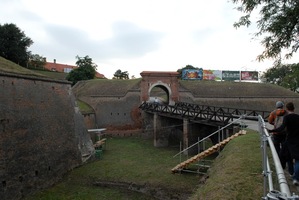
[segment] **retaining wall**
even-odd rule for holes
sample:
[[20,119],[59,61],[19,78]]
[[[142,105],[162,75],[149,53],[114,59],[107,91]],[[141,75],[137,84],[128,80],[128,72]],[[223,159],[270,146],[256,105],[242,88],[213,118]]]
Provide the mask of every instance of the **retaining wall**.
[[[141,104],[141,94],[150,93],[147,88],[152,83],[142,84],[142,81],[134,85],[129,82],[113,80],[109,81],[93,81],[78,82],[73,91],[76,93],[76,97],[91,106],[95,113],[96,119],[91,118],[85,114],[85,123],[89,125],[94,121],[96,122],[92,128],[107,128],[106,132],[110,131],[118,135],[127,135],[126,131],[139,129],[143,131],[139,134],[149,137],[153,136],[153,132],[152,121],[138,108]],[[246,110],[262,111],[271,112],[275,107],[276,100],[285,102],[292,101],[299,106],[299,95],[280,87],[270,84],[256,84],[239,83],[223,82],[219,83],[213,82],[189,81],[180,81],[177,86],[179,96],[178,101],[195,104]],[[299,111],[297,108],[295,112]]]
[[133,92],[129,92],[124,96],[117,96],[117,94],[114,96],[100,96],[84,97],[80,97],[80,100],[85,102],[94,108],[95,112],[95,118],[91,118],[87,115],[85,115],[85,124],[92,124],[93,120],[97,121],[94,128],[107,128],[110,130],[116,129],[121,130],[125,130],[140,129],[142,124],[141,114],[141,110],[139,109],[140,101],[140,91]]
[[0,73],[0,179],[0,195],[1,199],[20,199],[33,192],[50,186],[57,182],[68,171],[82,164],[82,160],[81,155],[87,153],[91,154],[93,150],[91,141],[88,137],[83,118],[78,109],[76,109],[75,100],[71,90],[71,85],[67,82],[50,80],[46,79],[27,76],[3,73]]

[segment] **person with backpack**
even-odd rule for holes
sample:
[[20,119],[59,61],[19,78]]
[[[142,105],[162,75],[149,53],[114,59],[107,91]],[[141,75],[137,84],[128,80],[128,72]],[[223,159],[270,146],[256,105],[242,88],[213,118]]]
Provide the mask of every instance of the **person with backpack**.
[[[277,131],[272,133],[273,144],[274,144],[276,150],[281,162],[281,164],[284,170],[286,167],[286,163],[288,166],[288,171],[291,176],[294,172],[294,168],[293,161],[290,156],[290,154],[285,144],[286,142],[286,133],[287,135],[286,129],[284,129],[278,132]],[[284,103],[281,101],[277,101],[276,104],[276,109],[271,112],[268,119],[268,122],[273,125],[275,129],[281,126],[283,122],[284,118],[288,113],[287,112],[284,108]]]
[[291,102],[290,102],[286,104],[286,109],[288,113],[284,118],[283,121],[282,125],[278,127],[271,130],[268,129],[269,133],[274,132],[278,132],[283,131],[286,127],[287,129],[286,142],[285,144],[290,153],[291,157],[291,158],[295,160],[294,167],[293,184],[297,186],[299,186],[299,125],[299,115],[294,113],[295,108],[293,103]]

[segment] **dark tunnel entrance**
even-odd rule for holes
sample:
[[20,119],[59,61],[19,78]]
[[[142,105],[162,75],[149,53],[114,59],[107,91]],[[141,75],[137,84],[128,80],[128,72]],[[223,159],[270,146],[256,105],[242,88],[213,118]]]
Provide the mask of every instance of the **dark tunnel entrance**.
[[169,89],[162,85],[156,85],[151,88],[149,92],[149,101],[161,104],[169,104],[169,98],[170,94]]

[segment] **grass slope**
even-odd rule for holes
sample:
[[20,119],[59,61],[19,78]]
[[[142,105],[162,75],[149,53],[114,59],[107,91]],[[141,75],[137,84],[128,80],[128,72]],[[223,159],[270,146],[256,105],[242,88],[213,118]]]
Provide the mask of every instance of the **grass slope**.
[[45,76],[41,74],[28,69],[20,66],[15,63],[12,62],[3,58],[4,57],[0,57],[0,72],[10,73],[23,75],[36,76],[41,77],[45,77]]
[[66,82],[66,79],[67,73],[58,72],[43,70],[31,70],[37,73],[41,74],[50,78],[61,80],[65,80]]
[[171,193],[188,193],[192,200],[199,199],[260,199],[262,196],[262,182],[261,155],[259,137],[258,133],[252,132],[242,136],[238,137],[227,144],[224,149],[216,159],[209,171],[209,177],[205,185],[199,185],[200,176],[193,174],[171,174],[171,169],[177,164],[179,160],[172,157],[179,151],[169,148],[157,148],[153,147],[153,141],[136,138],[108,138],[107,149],[105,150],[103,159],[90,163],[73,170],[57,185],[49,189],[38,193],[27,198],[28,199],[113,199],[121,200],[122,199],[139,200],[139,199],[148,200],[153,198],[142,194],[116,188],[99,187],[92,184],[97,181],[105,181],[133,183],[155,188],[160,188]]
[[86,103],[82,101],[78,100],[76,100],[78,106],[82,114],[94,113],[94,111],[92,107]]
[[55,72],[43,70],[39,70],[29,69],[22,67],[17,64],[6,59],[2,57],[0,57],[0,72],[16,74],[33,76],[45,78],[48,78],[60,80],[66,80],[66,77],[67,73]]
[[206,184],[198,189],[196,193],[190,200],[202,200],[219,199],[223,200],[240,199],[253,200],[260,199],[263,195],[263,187],[262,164],[262,159],[260,145],[260,138],[258,133],[250,132],[245,135],[238,137],[227,144],[221,153],[216,159],[209,171],[209,177],[206,182]]
[[182,87],[187,89],[191,91],[194,96],[199,97],[270,97],[280,95],[278,96],[288,97],[292,96],[297,97],[299,95],[289,90],[277,85],[268,83],[253,83],[243,82],[221,81],[222,82],[216,81],[192,81],[180,80],[179,82]]
[[84,96],[98,95],[109,96],[124,96],[128,91],[129,90],[134,89],[138,89],[141,81],[141,79],[131,79],[127,80],[111,79],[92,79],[94,80],[82,81],[78,82],[72,89],[74,93],[77,97]]

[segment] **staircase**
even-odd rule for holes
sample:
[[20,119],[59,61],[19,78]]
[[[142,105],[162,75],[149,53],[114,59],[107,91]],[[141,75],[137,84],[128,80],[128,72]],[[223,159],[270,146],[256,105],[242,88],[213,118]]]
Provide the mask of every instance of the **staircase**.
[[225,145],[231,140],[241,135],[247,134],[245,130],[242,130],[237,133],[229,137],[213,146],[202,152],[194,156],[183,162],[182,162],[176,166],[171,170],[173,174],[181,171],[185,168],[190,164],[206,157],[217,151],[218,151],[219,148]]

